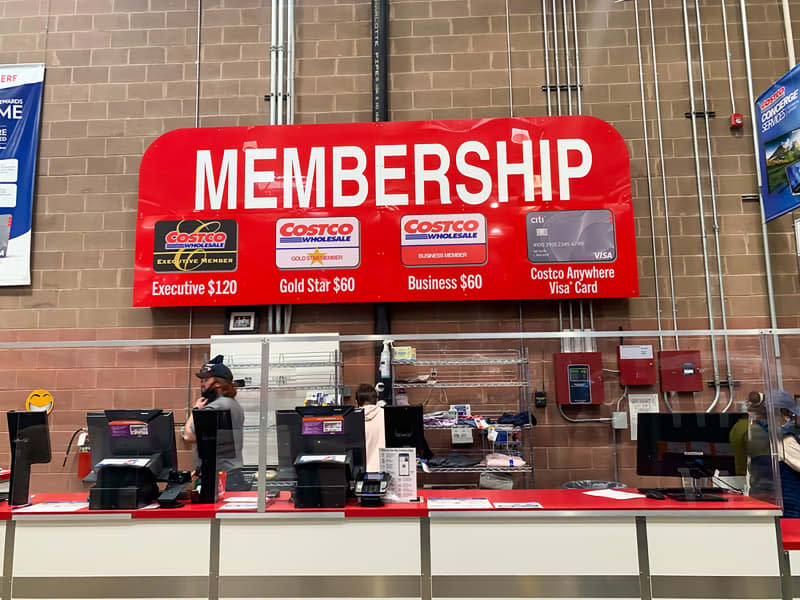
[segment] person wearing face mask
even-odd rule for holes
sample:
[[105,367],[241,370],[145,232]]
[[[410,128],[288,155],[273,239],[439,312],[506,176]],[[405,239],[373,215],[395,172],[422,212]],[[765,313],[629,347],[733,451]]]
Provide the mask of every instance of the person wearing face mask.
[[[236,388],[231,370],[223,363],[224,357],[219,354],[202,367],[195,375],[201,380],[200,393],[201,397],[195,401],[194,409],[203,409],[230,410],[233,429],[233,437],[235,456],[231,458],[219,458],[217,465],[218,471],[226,472],[226,491],[248,491],[250,486],[243,477],[242,468],[244,410],[236,399]],[[196,446],[196,434],[191,413],[181,434],[185,441],[195,443],[193,458],[195,472],[199,470],[200,464]]]
[[[732,428],[730,438],[735,455],[737,475],[748,474],[749,492],[751,496],[769,501],[774,497],[775,482],[773,481],[772,458],[767,411],[767,404],[765,394],[758,392],[750,392],[746,408],[750,418],[744,418]],[[794,518],[800,517],[800,440],[798,436],[800,430],[795,423],[795,416],[800,415],[800,408],[790,394],[783,390],[773,390],[768,393],[781,429],[778,435],[781,445],[779,449],[779,471],[784,509],[784,516]]]

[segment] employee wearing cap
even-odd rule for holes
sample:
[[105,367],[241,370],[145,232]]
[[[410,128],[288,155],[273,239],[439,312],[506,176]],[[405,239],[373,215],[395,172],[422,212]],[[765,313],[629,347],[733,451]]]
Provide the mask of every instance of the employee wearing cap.
[[[245,480],[242,473],[243,462],[242,458],[244,411],[236,399],[236,387],[233,382],[233,376],[231,371],[223,362],[223,355],[218,355],[202,367],[196,375],[201,381],[201,397],[197,399],[194,405],[194,409],[205,409],[230,410],[233,429],[235,456],[231,458],[218,458],[218,470],[226,472],[226,490],[233,491],[249,490],[250,486]],[[196,434],[192,415],[190,415],[181,434],[183,439],[188,442],[196,442]],[[199,470],[200,462],[195,445],[193,458],[195,470]]]

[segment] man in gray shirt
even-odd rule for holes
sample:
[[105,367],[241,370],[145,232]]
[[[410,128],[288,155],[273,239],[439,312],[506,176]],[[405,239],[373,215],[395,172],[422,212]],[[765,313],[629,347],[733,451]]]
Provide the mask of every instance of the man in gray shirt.
[[[197,399],[194,405],[195,409],[229,410],[231,414],[232,430],[232,438],[218,435],[218,450],[221,455],[230,454],[230,446],[233,446],[234,454],[233,458],[217,458],[217,472],[226,472],[226,490],[233,491],[249,490],[250,486],[245,480],[242,473],[243,462],[242,458],[244,413],[242,407],[236,400],[236,387],[233,382],[233,375],[229,368],[223,364],[223,356],[218,355],[202,367],[196,375],[201,381],[201,398]],[[196,442],[196,432],[191,414],[182,433],[182,438],[188,442]],[[196,444],[193,455],[194,468],[198,472],[200,464]]]

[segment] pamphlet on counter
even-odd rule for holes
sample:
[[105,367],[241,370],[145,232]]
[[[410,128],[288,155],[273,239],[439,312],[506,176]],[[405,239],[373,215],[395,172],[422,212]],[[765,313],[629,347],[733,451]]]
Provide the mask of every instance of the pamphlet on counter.
[[427,505],[429,509],[439,510],[452,509],[492,509],[494,505],[486,498],[429,498],[427,500]]

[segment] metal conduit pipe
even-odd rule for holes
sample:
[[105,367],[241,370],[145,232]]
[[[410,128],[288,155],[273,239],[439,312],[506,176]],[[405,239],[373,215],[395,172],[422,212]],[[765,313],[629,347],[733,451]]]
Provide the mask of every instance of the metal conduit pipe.
[[659,286],[655,223],[651,167],[650,162],[649,139],[647,128],[647,114],[646,105],[640,30],[639,7],[638,0],[634,0],[635,21],[639,76],[642,118],[643,137],[646,167],[647,190],[648,194],[653,260],[656,305],[657,327],[659,334],[659,349],[664,350],[664,342],[662,332],[660,295]]
[[549,50],[549,40],[547,24],[547,14],[546,12],[547,0],[542,0],[541,4],[542,8],[543,43],[545,68],[545,78],[546,96],[547,112],[548,116],[552,116],[551,88]]
[[270,115],[270,125],[276,125],[277,105],[276,101],[277,79],[277,24],[278,0],[272,0],[271,5],[271,30],[270,53],[270,93],[269,97]]
[[[687,0],[682,0],[682,4],[687,64],[687,73],[689,89],[690,115],[693,148],[695,164],[695,172],[702,247],[707,306],[709,322],[709,329],[715,330],[712,302],[705,221],[705,215],[700,167],[700,160],[697,128],[695,119],[696,107],[694,92],[694,82],[692,70],[692,60],[688,13]],[[718,360],[715,335],[711,334],[711,342],[715,395],[714,400],[707,410],[709,411],[718,403],[720,392]]]
[[285,55],[284,22],[285,17],[284,14],[285,0],[279,0],[278,9],[278,36],[277,59],[277,124],[281,125],[285,123],[284,118],[284,73],[283,69],[284,65]]
[[721,0],[721,6],[723,26],[726,60],[730,95],[731,101],[731,113],[736,113],[732,74],[730,48],[729,42],[728,29],[727,13],[725,4],[726,0]]
[[556,6],[556,0],[551,0],[553,13],[552,17],[553,23],[553,31],[555,74],[555,81],[557,97],[557,109],[558,116],[562,114],[561,90],[560,79],[560,68],[558,52],[558,26]]
[[509,93],[509,109],[510,117],[514,117],[513,102],[512,73],[511,52],[510,27],[510,13],[508,0],[505,0],[506,22],[507,52],[508,85]]
[[[729,401],[722,412],[727,412],[734,400],[734,390],[730,356],[729,339],[727,332],[727,323],[725,301],[725,291],[719,237],[719,227],[716,194],[715,174],[713,163],[710,126],[708,116],[709,112],[707,87],[706,83],[702,24],[698,0],[695,0],[695,13],[697,25],[698,47],[703,105],[703,109],[706,116],[704,120],[705,124],[708,169],[710,182],[710,192],[712,207],[712,224],[714,236],[721,310],[721,316],[725,357],[729,396]],[[708,408],[709,413],[714,406]]]
[[[755,168],[757,179],[761,219],[762,241],[763,241],[771,328],[777,329],[777,324],[774,292],[768,234],[765,218],[761,188],[762,184],[760,166],[758,160],[760,150],[758,143],[758,125],[751,115],[752,138],[754,147],[754,154]],[[755,101],[753,89],[752,66],[750,53],[749,32],[745,0],[739,0],[742,24],[749,106],[751,111]],[[781,356],[779,339],[777,335],[773,335],[773,339],[776,367],[776,374],[779,386],[783,387]]]
[[[668,269],[669,276],[673,330],[678,331],[672,254],[670,221],[669,200],[667,189],[663,141],[662,120],[660,102],[660,98],[656,44],[654,28],[653,7],[652,0],[649,0],[649,23],[653,66],[654,96],[656,111],[656,120],[659,151],[664,210],[665,234],[667,247]],[[679,350],[679,337],[675,335],[675,348]]]
[[787,48],[787,54],[789,61],[789,69],[793,68],[797,64],[796,61],[792,28],[791,18],[788,0],[782,0],[782,8],[784,29]]
[[[196,90],[195,113],[195,117],[194,124],[195,128],[199,128],[200,85],[201,77],[200,73],[201,59],[201,38],[202,16],[202,0],[198,0],[196,26],[197,30],[196,43]],[[190,332],[191,330],[191,317],[190,319]]]
[[[286,61],[287,63],[287,87],[286,124],[294,124],[294,91],[295,87],[294,83],[295,73],[294,67],[295,51],[295,11],[294,0],[287,0],[287,15],[288,45]],[[291,305],[287,305],[287,309],[291,311]]]
[[[658,288],[658,264],[656,244],[656,231],[655,212],[653,208],[653,186],[652,173],[650,167],[650,141],[647,131],[647,106],[645,102],[644,83],[644,70],[642,64],[642,41],[639,20],[639,0],[633,0],[633,9],[635,13],[636,35],[636,45],[639,61],[639,89],[641,93],[642,105],[642,130],[644,142],[644,153],[647,164],[647,196],[650,207],[650,238],[653,243],[653,277],[655,281],[656,303],[656,314],[658,321],[658,350],[664,350],[664,336],[660,334],[662,330],[661,321],[661,295]],[[665,391],[663,394],[664,404],[669,412],[673,412]],[[652,13],[649,18],[652,24]],[[652,65],[655,71],[655,60]]]
[[565,66],[567,87],[568,109],[568,114],[573,114],[573,108],[571,78],[571,72],[570,74],[571,65],[568,24],[566,0],[562,0],[562,15],[564,40]]
[[582,114],[581,82],[580,69],[579,47],[578,32],[576,6],[576,1],[572,0],[573,37],[574,42],[575,54],[576,87],[577,95],[577,106],[578,114]]

